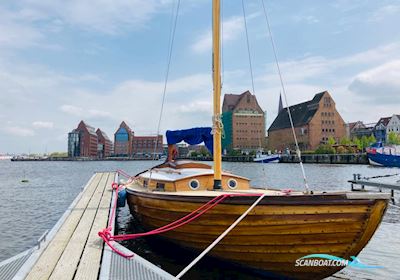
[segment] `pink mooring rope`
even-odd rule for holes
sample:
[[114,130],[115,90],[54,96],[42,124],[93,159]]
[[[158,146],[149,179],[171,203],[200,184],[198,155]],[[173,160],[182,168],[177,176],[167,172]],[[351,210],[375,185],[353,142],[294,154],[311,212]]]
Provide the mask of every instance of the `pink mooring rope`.
[[[175,229],[185,225],[197,219],[205,213],[220,203],[227,198],[231,197],[246,196],[255,197],[259,197],[263,194],[258,193],[250,194],[223,194],[215,197],[200,207],[183,217],[177,220],[159,228],[147,232],[141,233],[118,235],[112,235],[111,231],[112,229],[112,222],[115,218],[117,205],[119,186],[116,182],[112,183],[112,188],[114,191],[114,204],[112,208],[111,214],[108,221],[108,227],[98,232],[98,234],[111,249],[116,253],[125,258],[130,258],[134,256],[134,254],[130,255],[124,253],[119,250],[112,245],[110,241],[121,241],[135,239],[141,237],[159,234],[167,232]],[[128,178],[133,178],[130,176],[125,172],[121,170],[117,170],[118,173]]]

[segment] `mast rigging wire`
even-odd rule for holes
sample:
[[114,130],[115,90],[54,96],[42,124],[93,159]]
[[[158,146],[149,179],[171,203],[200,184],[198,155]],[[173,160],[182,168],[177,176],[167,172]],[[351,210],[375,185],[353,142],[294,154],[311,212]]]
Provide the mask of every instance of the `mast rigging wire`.
[[254,80],[253,75],[252,63],[251,60],[250,47],[248,35],[247,25],[245,9],[244,4],[244,0],[242,0],[242,5],[243,17],[245,29],[246,38],[247,46],[248,57],[249,63],[250,71],[252,86],[253,94],[255,94]]
[[273,51],[276,65],[279,76],[282,89],[285,101],[285,103],[287,111],[291,126],[292,132],[294,139],[296,147],[296,153],[299,159],[299,162],[301,169],[303,177],[305,189],[306,189],[306,193],[309,193],[309,187],[307,182],[307,178],[305,172],[302,160],[301,159],[301,153],[298,142],[293,122],[292,116],[290,110],[290,108],[288,104],[286,92],[278,60],[275,44],[273,38],[271,29],[269,19],[266,8],[264,2],[264,0],[261,0],[266,21],[267,25],[268,32],[270,37],[270,41],[272,46]]
[[[162,99],[159,118],[157,128],[156,139],[153,152],[153,160],[157,159],[156,158],[156,153],[158,146],[158,136],[160,132],[161,122],[163,114],[166,96],[167,86],[169,77],[171,61],[172,59],[172,55],[173,47],[175,39],[175,34],[179,12],[180,4],[180,0],[177,0],[176,10],[174,4],[173,7],[171,17],[171,27],[169,37],[169,42],[167,56],[167,64],[165,77],[163,91]],[[149,184],[150,184],[152,175],[152,168],[150,168]],[[161,145],[163,144],[162,142]]]
[[224,63],[224,44],[223,46],[224,38],[224,8],[223,4],[224,2],[225,1],[221,0],[221,37],[221,66],[222,70],[221,81],[221,93],[224,83],[224,74],[225,70]]

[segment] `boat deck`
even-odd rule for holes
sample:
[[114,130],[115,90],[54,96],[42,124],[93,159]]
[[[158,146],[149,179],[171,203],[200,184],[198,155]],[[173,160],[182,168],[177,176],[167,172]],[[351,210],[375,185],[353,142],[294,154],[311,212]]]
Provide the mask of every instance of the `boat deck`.
[[[48,240],[29,250],[29,254],[17,258],[17,256],[4,262],[4,266],[0,265],[0,276],[3,269],[7,279],[114,279],[141,279],[145,280],[156,279],[173,279],[173,276],[137,255],[128,260],[121,257],[105,246],[103,240],[98,236],[98,232],[107,226],[108,221],[114,196],[111,184],[119,179],[115,172],[105,172],[103,173],[95,173],[82,191],[53,228],[44,238]],[[133,253],[119,244],[113,244],[119,249],[128,253]],[[112,233],[114,230],[114,221],[112,221]]]

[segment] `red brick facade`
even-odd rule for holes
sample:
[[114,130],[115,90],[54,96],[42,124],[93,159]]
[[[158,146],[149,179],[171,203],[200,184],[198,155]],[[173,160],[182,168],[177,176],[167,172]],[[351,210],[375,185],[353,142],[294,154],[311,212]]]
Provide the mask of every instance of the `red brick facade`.
[[97,157],[98,138],[94,128],[88,125],[83,121],[81,121],[78,126],[76,130],[79,131],[80,135],[80,156],[83,157]]
[[[290,107],[296,134],[298,141],[301,150],[315,150],[321,144],[327,143],[329,137],[333,137],[337,143],[341,138],[346,136],[346,125],[342,118],[336,109],[335,103],[329,93],[325,91],[314,96],[312,100],[306,102],[291,106]],[[287,107],[281,110],[268,131],[268,145],[271,150],[278,150],[282,151],[288,148],[293,150],[295,146],[294,138],[291,129],[287,112]]]
[[247,91],[239,95],[231,94],[226,94],[224,97],[223,107],[222,112],[232,112],[231,135],[227,136],[232,138],[231,143],[233,149],[249,150],[253,150],[263,147],[265,136],[265,116],[262,109],[258,103],[255,95],[253,95],[248,91]]
[[[80,121],[78,127],[68,134],[68,155],[71,157],[97,157],[102,158],[112,156],[112,155],[126,157],[130,157],[136,154],[159,154],[163,154],[163,135],[153,136],[135,136],[134,133],[127,124],[123,121],[117,130],[114,135],[115,145],[112,142],[108,137],[105,132],[100,129],[95,130],[92,126],[87,125],[84,121]],[[157,144],[157,147],[155,151],[155,144]]]
[[106,134],[106,133],[99,129],[97,129],[96,133],[98,137],[98,157],[102,158],[111,156],[111,155],[113,152],[113,144]]
[[[159,154],[163,153],[163,137],[162,135],[158,135],[158,137],[154,136],[135,136],[133,137],[133,141],[132,150],[134,154],[151,154],[155,153]],[[155,146],[157,143],[157,148],[155,151]]]
[[132,154],[132,145],[133,141],[134,133],[127,124],[123,121],[117,130],[114,135],[114,154],[118,156],[131,156]]

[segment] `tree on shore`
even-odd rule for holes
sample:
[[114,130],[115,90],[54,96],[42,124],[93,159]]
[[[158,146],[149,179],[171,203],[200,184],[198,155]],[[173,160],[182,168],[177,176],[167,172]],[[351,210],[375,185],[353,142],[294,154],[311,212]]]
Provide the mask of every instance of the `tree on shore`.
[[336,143],[335,139],[331,136],[328,138],[327,144],[331,146],[335,145]]
[[351,145],[352,143],[353,142],[349,139],[351,138],[349,138],[345,136],[346,137],[341,138],[340,143],[342,145]]
[[228,156],[241,156],[242,154],[243,153],[239,150],[234,149],[230,149],[229,151],[228,149]]
[[66,152],[54,152],[52,153],[48,156],[56,158],[57,157],[68,157],[68,153]]
[[[373,134],[369,136],[364,136],[360,138],[356,137],[352,139],[345,136],[338,141],[339,145],[336,150],[332,147],[337,143],[333,137],[329,137],[327,143],[321,145],[316,149],[314,153],[319,154],[324,154],[337,153],[339,154],[354,153],[356,152],[355,145],[357,149],[363,151],[372,144],[377,141]],[[398,139],[400,145],[400,135]],[[395,138],[393,135],[392,137],[394,140]]]
[[321,145],[315,150],[315,154],[335,154],[336,152],[334,148],[333,149],[332,145],[327,144],[323,144]]
[[400,145],[400,135],[394,132],[395,131],[390,131],[392,132],[389,132],[388,137],[388,144],[396,145]]
[[369,145],[371,145],[377,142],[377,141],[374,135],[372,135],[374,134],[370,135],[368,139],[369,141]]

